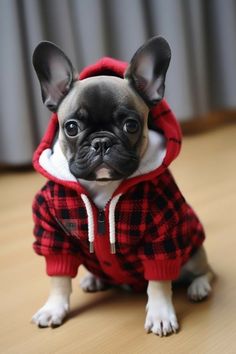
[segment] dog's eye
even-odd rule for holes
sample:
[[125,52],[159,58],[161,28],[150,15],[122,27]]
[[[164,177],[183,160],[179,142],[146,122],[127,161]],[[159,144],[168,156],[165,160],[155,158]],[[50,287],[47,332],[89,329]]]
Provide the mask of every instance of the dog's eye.
[[139,129],[139,124],[137,120],[133,119],[128,119],[125,123],[123,128],[126,133],[133,134],[137,133]]
[[78,135],[79,131],[79,129],[78,124],[76,120],[70,120],[66,122],[64,126],[65,132],[69,137],[74,137]]

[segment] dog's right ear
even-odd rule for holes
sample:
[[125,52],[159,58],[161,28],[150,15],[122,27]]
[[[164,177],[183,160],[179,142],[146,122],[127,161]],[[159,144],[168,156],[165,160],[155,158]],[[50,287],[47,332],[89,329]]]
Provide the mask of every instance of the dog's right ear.
[[149,107],[156,105],[163,97],[165,88],[165,79],[167,70],[170,62],[171,56],[171,50],[169,45],[167,41],[162,37],[157,36],[152,38],[137,50],[132,59],[127,69],[125,74],[125,78],[129,81],[131,85],[139,94],[142,97]]
[[42,41],[35,49],[33,55],[33,65],[38,77],[41,87],[42,98],[44,103],[52,112],[56,112],[61,101],[66,96],[70,89],[75,79],[75,71],[70,61],[67,57],[62,50],[52,43],[47,41]]

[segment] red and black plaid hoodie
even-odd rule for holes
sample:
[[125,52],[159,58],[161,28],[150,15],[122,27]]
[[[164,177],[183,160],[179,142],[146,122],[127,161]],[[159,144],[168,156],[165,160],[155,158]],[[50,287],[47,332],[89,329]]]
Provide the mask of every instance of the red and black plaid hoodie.
[[[111,284],[128,284],[135,289],[140,289],[146,286],[148,280],[173,280],[179,277],[181,267],[194,253],[201,245],[204,239],[204,232],[201,224],[191,207],[187,204],[167,167],[177,156],[180,150],[181,142],[181,132],[178,124],[166,101],[163,100],[151,110],[153,128],[162,133],[166,142],[166,154],[160,166],[149,172],[123,181],[116,190],[104,210],[98,210],[87,192],[79,182],[60,178],[48,172],[40,163],[40,158],[43,153],[51,152],[58,132],[58,121],[56,113],[52,115],[47,131],[34,155],[33,162],[35,169],[45,176],[48,180],[44,186],[35,197],[33,204],[34,232],[36,240],[33,245],[35,252],[45,257],[47,274],[51,276],[56,275],[75,277],[80,265],[84,265],[89,271],[105,280]],[[122,77],[126,68],[126,63],[109,58],[103,58],[95,64],[84,69],[79,76],[81,80],[88,77],[100,75],[112,75]]]

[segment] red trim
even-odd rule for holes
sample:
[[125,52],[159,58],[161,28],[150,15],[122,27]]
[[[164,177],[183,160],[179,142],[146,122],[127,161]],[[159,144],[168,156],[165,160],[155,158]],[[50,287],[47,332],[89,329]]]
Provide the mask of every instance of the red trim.
[[68,276],[73,278],[77,275],[78,269],[80,262],[77,256],[73,255],[66,255],[61,254],[57,255],[53,255],[45,256],[46,264],[46,270],[48,275],[50,276],[54,276],[58,275],[63,276]]
[[118,76],[122,78],[124,77],[124,73],[128,65],[126,62],[120,61],[117,60],[109,57],[103,57],[98,61],[94,64],[87,67],[80,73],[79,78],[81,80],[89,77],[108,74],[106,73],[109,72],[113,72],[114,76]]
[[166,260],[162,261],[152,260],[146,260],[143,262],[144,270],[144,276],[146,280],[174,280],[178,279],[180,272],[181,264],[181,260],[179,259],[175,259],[173,260]]

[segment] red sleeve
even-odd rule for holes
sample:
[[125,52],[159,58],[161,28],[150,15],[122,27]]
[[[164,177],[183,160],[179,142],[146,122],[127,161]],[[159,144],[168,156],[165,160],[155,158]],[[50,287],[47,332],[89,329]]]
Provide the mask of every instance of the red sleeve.
[[183,255],[186,250],[180,248],[179,241],[180,232],[181,226],[177,225],[167,233],[157,235],[155,239],[150,235],[147,234],[143,241],[139,251],[139,255],[144,267],[144,275],[145,279],[150,280],[173,280],[179,278],[180,271]]
[[53,218],[50,212],[47,201],[47,196],[43,188],[35,197],[33,203],[34,235],[36,239],[33,245],[33,247],[36,253],[45,257],[46,261],[47,274],[51,276],[56,275],[75,277],[80,263],[78,255],[78,250],[68,238],[67,236]]

